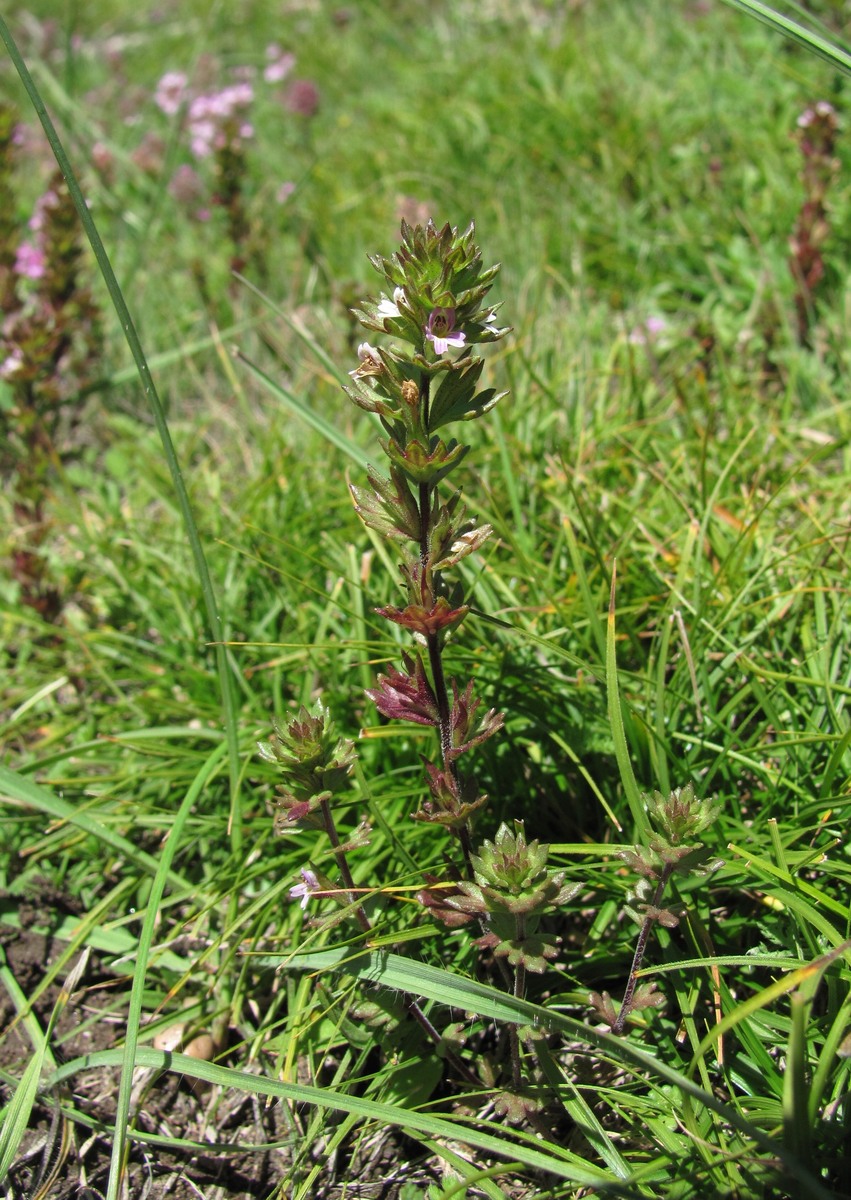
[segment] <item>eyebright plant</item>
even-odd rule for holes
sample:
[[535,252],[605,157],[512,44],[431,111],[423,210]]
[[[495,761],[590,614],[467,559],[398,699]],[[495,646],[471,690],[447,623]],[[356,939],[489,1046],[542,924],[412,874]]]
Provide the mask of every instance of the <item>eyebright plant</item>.
[[361,343],[347,394],[358,407],[378,415],[386,435],[380,444],[390,464],[387,476],[369,469],[367,487],[351,486],[355,507],[367,527],[400,546],[403,601],[378,610],[380,616],[410,631],[415,645],[400,666],[380,677],[369,695],[382,715],[433,727],[437,733],[438,757],[425,763],[429,797],[414,818],[446,826],[459,838],[468,877],[473,875],[470,819],[486,802],[471,775],[461,769],[460,758],[502,728],[503,717],[492,709],[482,713],[471,683],[447,682],[442,657],[448,636],[462,625],[470,610],[458,581],[449,584],[446,574],[485,543],[493,529],[469,522],[458,491],[443,496],[438,489],[465,458],[470,448],[443,434],[447,424],[480,418],[502,398],[493,388],[478,388],[485,360],[475,354],[477,345],[496,341],[510,330],[497,326],[497,308],[486,301],[498,267],[484,268],[472,225],[462,234],[447,224],[439,231],[431,220],[424,226],[402,225],[402,246],[391,258],[371,257],[370,262],[383,277],[386,289],[376,301],[363,304],[354,314],[366,329],[395,339],[389,346]]
[[[249,210],[249,149],[255,133],[251,117],[257,99],[255,81],[260,79],[251,66],[234,67],[227,82],[219,86],[200,86],[181,71],[167,71],[158,82],[153,98],[158,109],[183,130],[194,165],[184,162],[177,167],[169,185],[169,193],[200,221],[210,220],[214,211],[222,212],[231,249],[230,264],[231,272],[243,272],[249,264],[262,277],[266,259],[259,229]],[[294,67],[295,57],[275,44],[267,47],[262,79],[268,86],[282,82]],[[289,180],[278,187],[278,202],[285,203],[295,186]],[[152,168],[162,169],[162,152],[152,155]],[[295,81],[299,86],[317,89],[308,81]]]
[[[497,321],[497,307],[486,300],[498,267],[484,268],[472,225],[465,231],[428,224],[402,227],[402,247],[390,258],[375,256],[370,260],[384,280],[384,292],[353,312],[365,329],[393,340],[379,345],[362,342],[346,393],[356,406],[379,417],[385,436],[379,443],[389,463],[386,476],[370,466],[366,486],[351,485],[355,507],[366,526],[398,548],[402,598],[376,611],[411,634],[412,647],[366,692],[382,716],[433,728],[436,752],[424,760],[427,797],[413,819],[445,827],[460,850],[460,865],[447,867],[447,879],[429,875],[419,898],[426,911],[452,929],[475,923],[481,932],[475,944],[490,952],[515,996],[524,996],[526,971],[542,972],[557,952],[557,940],[542,929],[540,920],[574,895],[561,872],[547,868],[548,847],[526,840],[522,825],[501,826],[494,839],[474,848],[471,822],[488,800],[465,765],[468,754],[503,728],[502,714],[483,707],[471,681],[447,680],[443,651],[471,611],[460,581],[450,575],[460,562],[481,548],[493,530],[469,521],[458,490],[448,490],[446,482],[470,450],[445,432],[448,424],[480,418],[502,398],[494,389],[479,387],[484,362],[475,349],[508,333]],[[330,804],[353,759],[349,744],[333,745],[323,716],[303,712],[261,749],[285,774],[279,793],[278,828],[324,828],[331,842],[342,882],[338,889],[310,866],[290,894],[304,906],[319,893],[341,896],[367,934],[370,922],[358,900]],[[522,1120],[538,1107],[525,1085],[518,1030],[508,1027],[512,1078],[494,1103],[510,1119]],[[454,1051],[443,1044],[442,1053],[466,1081],[482,1084]],[[435,1044],[441,1041],[414,1004],[409,1010]]]
[[21,600],[50,621],[58,615],[63,600],[51,580],[42,547],[49,532],[46,510],[50,482],[57,462],[67,451],[67,435],[79,419],[79,397],[95,380],[100,360],[101,340],[100,315],[86,281],[78,217],[60,172],[55,173],[37,202],[25,233],[18,225],[14,175],[15,111],[10,105],[0,105],[0,286],[4,313],[0,334],[0,469],[12,479],[16,533],[11,552],[13,577],[19,587]]
[[807,344],[812,318],[815,292],[825,273],[823,248],[830,234],[829,213],[826,200],[828,191],[839,170],[839,163],[835,155],[836,141],[839,130],[839,119],[833,106],[824,100],[804,110],[798,119],[796,133],[803,160],[800,176],[805,195],[790,242],[789,269],[796,283],[795,302],[798,338],[801,344]]
[[[467,765],[470,753],[503,728],[503,714],[484,707],[471,682],[447,677],[444,652],[470,613],[470,602],[454,569],[484,545],[493,530],[469,521],[458,490],[447,484],[470,449],[445,431],[451,423],[478,419],[502,398],[494,389],[479,387],[484,362],[475,349],[510,332],[497,324],[497,307],[486,300],[498,267],[484,268],[472,225],[464,232],[428,221],[425,225],[402,224],[402,244],[394,256],[370,258],[384,281],[384,291],[352,312],[364,327],[386,340],[361,343],[346,391],[355,405],[379,418],[387,473],[368,467],[366,486],[350,485],[355,508],[365,524],[397,550],[402,596],[376,612],[409,632],[412,645],[366,691],[381,716],[434,729],[434,752],[423,757],[425,798],[412,818],[444,827],[452,840],[443,873],[427,873],[417,898],[427,914],[451,930],[473,932],[475,946],[487,955],[515,998],[524,998],[528,972],[543,974],[559,953],[559,941],[545,923],[577,894],[563,871],[548,866],[549,847],[526,837],[522,822],[502,823],[494,838],[474,843],[473,822],[488,803]],[[303,865],[289,896],[305,912],[314,900],[329,899],[338,905],[337,921],[354,916],[365,938],[371,933],[370,917],[361,902],[347,856],[372,835],[363,823],[345,841],[337,829],[335,812],[355,760],[352,743],[336,739],[321,705],[313,714],[303,709],[260,750],[281,771],[276,822],[279,831],[325,831],[340,878],[332,880],[312,863]],[[716,807],[696,798],[690,785],[663,798],[658,792],[646,801],[656,832],[647,844],[621,855],[641,878],[631,913],[641,927],[626,993],[618,1013],[606,992],[591,1001],[614,1032],[622,1033],[631,1012],[661,1002],[653,985],[638,985],[637,978],[653,923],[677,924],[676,912],[662,908],[663,895],[673,875],[698,869],[705,859],[698,836],[715,819]],[[493,1094],[494,1109],[511,1121],[540,1122],[535,1033],[509,1023],[503,1034],[511,1078],[481,1080],[458,1052],[452,1032],[442,1037],[413,999],[405,1001],[406,1010],[462,1081]]]
[[[363,935],[368,936],[372,927],[369,916],[360,900],[347,855],[369,843],[372,831],[366,822],[361,822],[345,841],[341,840],[331,801],[347,790],[347,780],[356,759],[352,743],[335,736],[328,712],[319,704],[312,715],[304,708],[286,725],[278,725],[273,736],[258,746],[262,758],[277,765],[282,777],[278,790],[277,832],[284,833],[300,830],[323,831],[328,837],[342,886],[337,884],[315,866],[301,867],[300,881],[290,889],[290,895],[305,911],[312,897],[333,899],[341,908],[339,920],[353,914]],[[473,1086],[479,1086],[478,1077],[444,1040],[415,1000],[407,996],[402,1002],[404,1011],[420,1027],[420,1032],[451,1064],[457,1076]]]
[[718,802],[696,797],[692,784],[671,791],[667,799],[658,791],[645,798],[647,813],[655,830],[645,845],[622,851],[619,857],[640,877],[625,911],[640,927],[624,998],[617,1012],[608,992],[592,993],[589,1000],[599,1017],[617,1034],[623,1033],[630,1015],[642,1009],[663,1007],[665,999],[653,979],[639,984],[638,978],[653,925],[657,923],[666,928],[676,928],[682,915],[672,907],[662,907],[665,891],[675,875],[705,874],[721,865],[718,860],[712,861],[698,837],[713,824],[721,811]]

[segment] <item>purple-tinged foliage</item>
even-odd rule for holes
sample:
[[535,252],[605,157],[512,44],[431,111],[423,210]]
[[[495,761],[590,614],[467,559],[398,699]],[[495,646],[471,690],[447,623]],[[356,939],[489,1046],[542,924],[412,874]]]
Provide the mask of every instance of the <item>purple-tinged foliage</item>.
[[389,719],[408,720],[419,724],[436,727],[439,723],[439,712],[436,698],[429,682],[420,655],[413,658],[403,653],[404,672],[393,668],[387,675],[378,675],[378,688],[367,689],[366,693],[373,701],[381,714]]

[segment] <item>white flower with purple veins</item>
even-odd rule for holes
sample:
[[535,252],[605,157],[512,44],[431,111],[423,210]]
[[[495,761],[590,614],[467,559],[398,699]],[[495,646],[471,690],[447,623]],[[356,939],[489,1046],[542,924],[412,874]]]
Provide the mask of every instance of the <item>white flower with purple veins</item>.
[[459,348],[464,347],[467,338],[463,331],[455,331],[455,308],[438,308],[431,310],[425,330],[427,340],[432,341],[436,355],[444,355],[450,347]]
[[349,373],[351,377],[358,378],[380,374],[384,369],[384,365],[378,351],[366,341],[358,346],[357,351],[359,362],[359,367]]
[[300,872],[302,878],[302,882],[293,886],[290,890],[289,895],[291,899],[300,899],[300,907],[304,912],[312,895],[321,889],[316,874],[309,869],[302,868]]
[[397,318],[400,316],[399,301],[405,298],[404,288],[397,287],[394,292],[392,300],[382,295],[381,299],[376,310],[376,317],[381,320]]

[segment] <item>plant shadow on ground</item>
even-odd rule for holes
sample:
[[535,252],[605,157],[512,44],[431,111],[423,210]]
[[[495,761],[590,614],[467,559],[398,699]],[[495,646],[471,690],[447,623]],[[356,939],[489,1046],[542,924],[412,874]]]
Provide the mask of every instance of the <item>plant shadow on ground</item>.
[[[292,1179],[294,1161],[300,1161],[302,1174],[324,1158],[326,1138],[307,1148],[299,1143],[292,1115],[281,1103],[266,1104],[251,1094],[230,1094],[169,1074],[138,1070],[134,1086],[134,1133],[124,1182],[130,1195],[167,1195],[178,1200],[197,1200],[199,1189],[213,1188],[220,1198],[264,1200]],[[19,1155],[5,1182],[10,1200],[24,1200],[37,1194],[63,1200],[102,1196],[107,1187],[120,1068],[101,1066],[78,1073],[71,1092],[62,1087],[38,1097]],[[348,1196],[392,1200],[407,1186],[424,1190],[441,1182],[440,1163],[399,1130],[379,1128],[336,1153],[313,1192],[318,1197]],[[26,900],[0,893],[0,914],[14,914],[14,925],[0,926],[0,951],[24,994],[39,993],[31,1011],[45,1028],[61,989],[58,983],[43,987],[44,975],[67,950],[66,940],[57,940],[49,930],[57,914],[79,917],[79,903],[45,882]],[[122,1045],[124,1027],[122,990],[126,977],[116,976],[95,953],[55,1027],[55,1051],[58,1064]],[[0,1075],[18,1074],[30,1054],[29,1041],[15,1018],[15,1008],[3,997],[0,1006]],[[265,1004],[262,976],[254,992],[257,1004]],[[224,1052],[218,1061],[239,1063],[241,1055]],[[73,1103],[74,1123],[68,1122],[62,1109]],[[333,1066],[326,1065],[329,1083]]]

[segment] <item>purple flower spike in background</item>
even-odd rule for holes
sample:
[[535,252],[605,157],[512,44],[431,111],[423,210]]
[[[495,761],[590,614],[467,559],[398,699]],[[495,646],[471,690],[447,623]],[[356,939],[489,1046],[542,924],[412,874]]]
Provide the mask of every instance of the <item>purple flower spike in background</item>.
[[436,355],[444,355],[450,347],[459,348],[465,346],[466,336],[463,331],[454,332],[455,318],[455,308],[438,308],[431,310],[426,327],[426,338],[433,343]]

